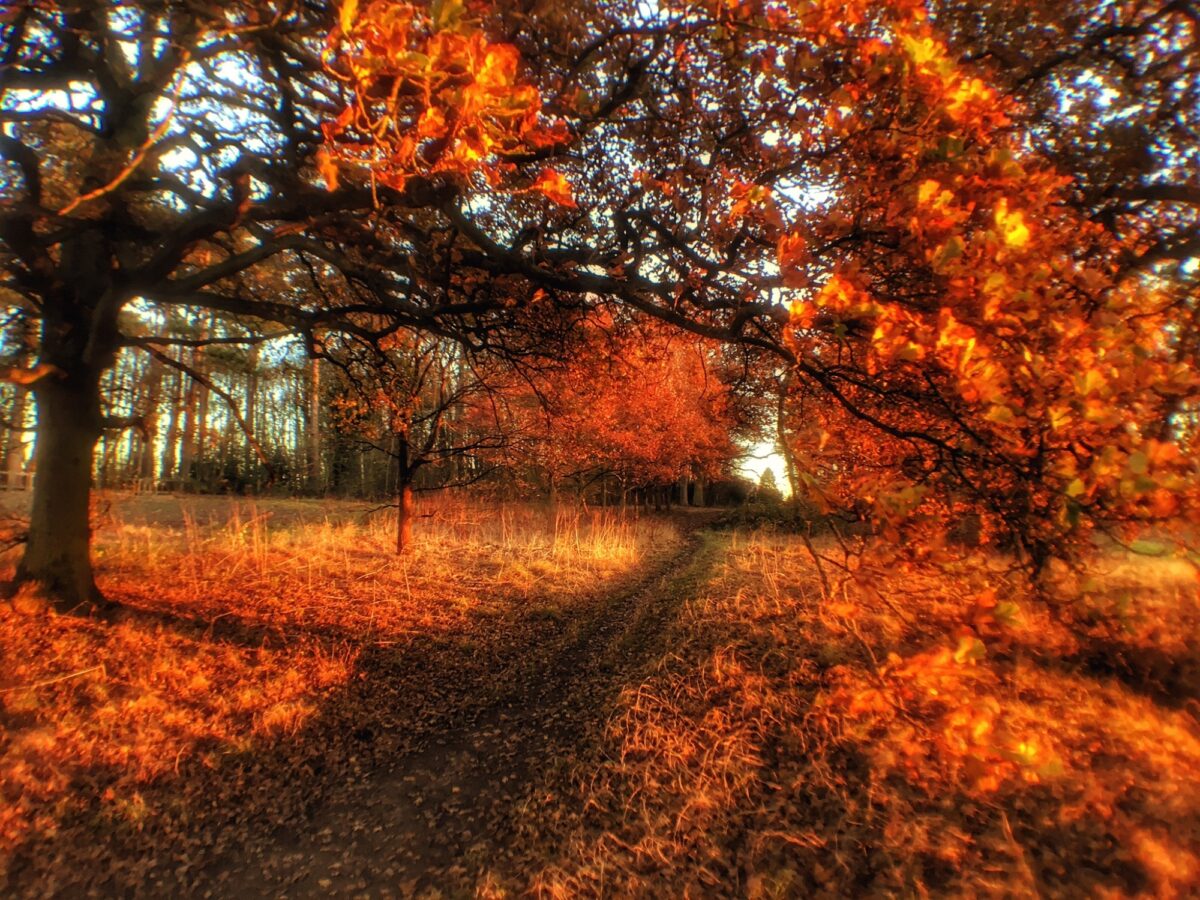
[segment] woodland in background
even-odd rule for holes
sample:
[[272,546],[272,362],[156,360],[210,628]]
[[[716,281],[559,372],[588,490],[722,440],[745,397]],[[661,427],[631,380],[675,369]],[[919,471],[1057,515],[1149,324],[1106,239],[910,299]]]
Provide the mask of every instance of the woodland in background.
[[[391,338],[384,367],[374,358],[309,359],[295,342],[254,338],[234,323],[211,316],[203,323],[177,322],[165,329],[164,350],[122,353],[101,384],[111,415],[124,425],[100,436],[92,480],[98,489],[276,496],[394,498],[406,484],[419,491],[477,485],[493,496],[555,498],[562,492],[599,505],[727,502],[745,498],[749,483],[729,480],[742,450],[736,440],[760,435],[764,413],[733,394],[715,352],[693,339],[671,338],[659,328],[620,338],[596,325],[572,349],[572,361],[535,371],[473,358],[449,340],[404,333]],[[3,469],[9,490],[28,489],[34,478],[32,438],[36,416],[25,390],[3,386],[7,432]],[[17,312],[4,335],[7,348],[29,346],[28,319]],[[136,314],[127,329],[140,330]]]

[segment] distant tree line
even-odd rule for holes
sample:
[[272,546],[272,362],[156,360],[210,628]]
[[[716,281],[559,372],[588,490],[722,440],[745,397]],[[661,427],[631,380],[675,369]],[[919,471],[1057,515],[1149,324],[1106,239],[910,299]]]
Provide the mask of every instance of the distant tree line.
[[[611,324],[584,329],[568,360],[541,360],[537,369],[469,356],[456,341],[410,332],[395,334],[379,354],[332,341],[312,356],[301,342],[211,314],[155,323],[152,310],[128,310],[124,329],[134,336],[101,380],[106,420],[114,426],[102,432],[93,463],[93,482],[99,489],[385,498],[408,491],[473,486],[507,497],[555,499],[564,494],[602,505],[738,502],[747,492],[729,475],[740,450],[735,437],[755,432],[755,415],[722,383],[717,349],[635,329],[619,338]],[[36,416],[26,390],[0,384],[5,431],[3,473],[8,489],[26,488],[35,475],[32,441]],[[0,356],[14,366],[30,364],[29,319],[13,308],[0,331]]]

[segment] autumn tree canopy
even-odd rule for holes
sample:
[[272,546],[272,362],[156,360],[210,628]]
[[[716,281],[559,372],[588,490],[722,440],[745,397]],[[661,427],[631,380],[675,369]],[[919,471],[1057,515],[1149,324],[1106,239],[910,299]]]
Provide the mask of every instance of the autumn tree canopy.
[[[343,87],[327,73],[321,41],[337,21],[337,9],[323,4],[58,3],[21,2],[4,6],[0,86],[4,300],[41,322],[36,365],[9,369],[6,377],[31,389],[38,402],[37,478],[29,538],[17,580],[39,583],[67,608],[98,601],[88,555],[88,497],[93,447],[105,427],[130,424],[110,417],[100,381],[124,346],[144,352],[174,345],[178,339],[157,329],[174,309],[241,319],[250,345],[262,334],[292,334],[320,357],[330,334],[371,346],[404,327],[518,354],[528,346],[507,339],[520,315],[512,312],[514,295],[501,278],[462,288],[446,281],[452,241],[435,214],[447,190],[426,181],[388,192],[385,212],[377,188],[361,184],[329,192],[319,175],[325,120],[345,103]],[[308,283],[304,291],[271,287],[271,274],[287,270]]]
[[[1188,260],[1195,229],[1194,103],[1196,18],[1182,4],[1144,4],[1117,12],[1058,16],[1044,8],[1018,73],[997,74],[1010,19],[985,4],[975,19],[913,3],[796,4],[673,4],[652,13],[632,7],[541,20],[513,43],[488,43],[481,33],[504,34],[504,13],[483,7],[346,4],[329,41],[334,71],[346,71],[355,99],[329,132],[331,160],[347,176],[400,185],[435,172],[458,195],[443,211],[469,242],[463,256],[500,276],[518,274],[542,289],[608,295],[689,330],[773,351],[796,370],[795,387],[813,389],[869,436],[886,465],[855,487],[871,500],[892,492],[916,499],[933,489],[971,501],[1018,542],[1035,566],[1093,524],[1170,519],[1192,508],[1189,430],[1180,418],[1194,393],[1195,279],[1163,262]],[[503,73],[521,115],[491,115],[429,67],[414,75],[405,67],[455,40],[483,42],[484,70]],[[472,111],[504,132],[460,140],[420,129],[447,104]],[[1141,162],[1132,172],[1119,165],[1126,141],[1140,146]],[[1044,50],[1047,34],[1069,45],[1055,55]],[[1076,164],[1090,146],[1098,157],[1088,170]],[[531,209],[527,196],[541,192],[551,206]]]
[[623,326],[606,316],[596,316],[580,324],[575,340],[559,364],[540,371],[518,371],[494,382],[499,388],[497,429],[511,437],[505,455],[518,464],[531,464],[553,493],[559,483],[569,479],[586,484],[613,479],[614,497],[625,500],[630,489],[673,487],[680,479],[719,478],[740,454],[734,438],[745,431],[748,417],[730,388],[731,378],[723,371],[717,347],[652,321]]
[[[38,490],[22,574],[72,603],[96,596],[86,550],[90,450],[105,423],[98,379],[127,340],[119,313],[136,305],[199,308],[289,330],[320,356],[331,333],[372,347],[403,326],[516,360],[541,353],[592,308],[610,304],[758,356],[761,365],[789,370],[789,391],[808,399],[821,453],[850,449],[877,462],[853,487],[898,523],[935,503],[969,503],[1012,539],[1035,567],[1094,527],[1194,515],[1195,316],[1197,16],[1188,3],[1042,4],[879,2],[514,3],[503,2],[141,3],[118,7],[82,1],[7,6],[0,90],[5,298],[42,321],[39,365],[7,373],[32,387],[39,407]],[[305,270],[311,289],[280,296],[258,290],[252,272],[280,257]]]

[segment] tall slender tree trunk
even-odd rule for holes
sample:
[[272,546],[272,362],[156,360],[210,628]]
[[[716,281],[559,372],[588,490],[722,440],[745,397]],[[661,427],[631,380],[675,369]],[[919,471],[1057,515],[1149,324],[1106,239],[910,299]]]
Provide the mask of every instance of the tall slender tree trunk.
[[132,485],[136,490],[139,486],[138,482],[140,470],[141,452],[143,437],[139,429],[132,427],[127,430],[124,441],[124,448],[122,452],[122,467],[120,475],[121,482],[124,487]]
[[172,380],[172,389],[168,399],[168,423],[164,438],[160,471],[162,481],[167,482],[173,481],[175,475],[178,455],[179,418],[182,399],[183,383],[183,373],[176,373]]
[[320,420],[321,403],[320,384],[320,360],[316,358],[310,360],[308,386],[306,463],[307,473],[307,490],[315,494],[320,492],[322,487],[321,470],[321,443]]
[[164,364],[156,357],[151,357],[147,377],[148,382],[145,401],[144,424],[139,465],[137,475],[142,489],[153,491],[155,470],[159,410],[164,372]]
[[197,382],[189,377],[185,395],[183,432],[179,460],[179,479],[184,486],[188,485],[193,480],[192,465],[195,458],[197,422],[198,388]]
[[[292,478],[293,490],[298,493],[307,492],[309,475],[307,452],[307,425],[309,417],[306,402],[304,415],[291,418],[291,450],[292,462],[290,467],[294,473]],[[291,391],[297,395],[302,395],[307,399],[307,376],[296,375]]]
[[[258,358],[257,346],[252,346],[248,352],[245,394],[246,394],[246,406],[244,415],[246,426],[252,434],[259,434],[257,419],[258,409],[258,394],[259,380],[257,372]],[[259,483],[259,462],[249,441],[247,441],[244,456],[247,475],[247,479],[254,487],[256,493]]]
[[413,525],[413,478],[414,472],[409,460],[409,446],[406,434],[396,434],[397,484],[396,554],[401,556],[411,544]]
[[197,394],[197,404],[194,459],[193,463],[198,481],[203,481],[202,490],[210,490],[206,474],[206,462],[210,449],[207,445],[208,430],[207,428],[210,399],[210,392],[207,384],[201,383],[196,386]]
[[778,386],[776,416],[776,441],[777,449],[785,463],[786,475],[790,492],[789,504],[792,509],[793,517],[798,519],[800,511],[799,471],[788,434],[786,420],[786,402],[788,389],[792,375],[790,369],[781,379]]
[[[10,490],[24,488],[25,464],[25,422],[28,403],[28,392],[20,386],[15,386],[13,402],[10,411],[10,428],[5,443],[5,460],[6,488]],[[29,365],[33,355],[32,348],[35,342],[35,331],[31,318],[23,315],[17,320],[12,338],[18,349],[13,363],[20,368]]]
[[218,483],[222,486],[222,490],[227,493],[232,489],[232,484],[228,478],[232,455],[232,425],[227,417],[221,430]]
[[24,428],[27,403],[27,391],[18,387],[13,401],[11,417],[11,429],[8,433],[5,448],[6,488],[11,490],[24,488],[25,460],[25,433]]

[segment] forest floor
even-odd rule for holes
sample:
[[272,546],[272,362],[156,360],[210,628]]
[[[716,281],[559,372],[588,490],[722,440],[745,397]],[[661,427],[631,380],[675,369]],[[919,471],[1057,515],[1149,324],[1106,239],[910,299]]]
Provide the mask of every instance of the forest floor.
[[996,561],[964,558],[951,573],[866,567],[839,580],[834,545],[818,541],[822,571],[796,535],[718,526],[709,511],[623,519],[607,513],[445,503],[426,508],[411,555],[391,557],[388,523],[356,504],[113,497],[98,535],[101,587],[131,610],[117,624],[0,612],[0,894],[7,896],[741,896],[950,895],[1185,896],[1200,887],[1200,631],[1194,573],[1182,563],[1112,555],[1070,610],[1055,613],[1016,598]]

